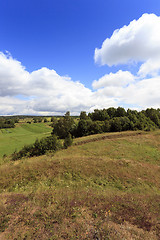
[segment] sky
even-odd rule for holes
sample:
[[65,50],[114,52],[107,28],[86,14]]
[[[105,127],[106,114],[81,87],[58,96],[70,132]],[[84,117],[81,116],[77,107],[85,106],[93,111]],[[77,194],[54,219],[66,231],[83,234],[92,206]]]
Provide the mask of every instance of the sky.
[[156,0],[120,0],[18,0],[0,0],[0,79],[0,115],[63,115],[66,111],[70,111],[72,115],[77,115],[82,111],[91,112],[95,109],[100,109],[112,107],[121,107],[139,110],[150,108],[160,108],[160,1]]

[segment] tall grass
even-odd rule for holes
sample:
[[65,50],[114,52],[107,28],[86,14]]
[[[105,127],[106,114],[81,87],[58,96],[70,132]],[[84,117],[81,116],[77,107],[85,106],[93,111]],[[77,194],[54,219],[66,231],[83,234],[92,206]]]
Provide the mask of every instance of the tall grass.
[[125,136],[110,139],[98,140],[101,135],[97,136],[92,136],[93,142],[89,142],[81,145],[75,145],[57,152],[53,155],[46,155],[38,157],[24,159],[13,162],[8,162],[0,166],[0,238],[3,239],[89,239],[113,239],[117,240],[144,239],[160,239],[160,227],[159,223],[160,215],[160,170],[159,166],[160,160],[160,131],[145,134]]

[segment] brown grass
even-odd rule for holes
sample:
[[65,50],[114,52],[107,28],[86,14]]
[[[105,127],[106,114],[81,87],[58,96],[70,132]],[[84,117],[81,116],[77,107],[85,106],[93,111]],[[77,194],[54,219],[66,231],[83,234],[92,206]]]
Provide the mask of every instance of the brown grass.
[[[160,239],[160,164],[160,131],[148,133],[131,136],[126,133],[121,137],[115,138],[116,133],[112,139],[102,139],[102,135],[89,137],[90,141],[80,145],[74,145],[66,150],[58,152],[54,155],[47,155],[35,158],[24,159],[14,162],[9,162],[0,166],[0,239],[69,239],[80,239],[85,240],[92,239],[129,240],[133,239],[156,240]],[[97,140],[91,141],[92,138]]]

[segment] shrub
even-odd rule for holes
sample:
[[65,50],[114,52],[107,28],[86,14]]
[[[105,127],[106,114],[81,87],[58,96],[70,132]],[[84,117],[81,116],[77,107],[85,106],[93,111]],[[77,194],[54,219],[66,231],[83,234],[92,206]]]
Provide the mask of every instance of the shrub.
[[67,148],[72,145],[73,140],[71,136],[71,134],[67,134],[69,135],[64,139],[64,148]]
[[12,155],[12,160],[16,160],[22,158],[22,157],[26,157],[39,156],[44,154],[48,151],[50,151],[54,152],[58,150],[63,148],[63,147],[60,140],[57,139],[57,136],[53,135],[48,137],[47,137],[40,140],[37,139],[34,143],[35,144],[26,145],[18,152],[15,151]]

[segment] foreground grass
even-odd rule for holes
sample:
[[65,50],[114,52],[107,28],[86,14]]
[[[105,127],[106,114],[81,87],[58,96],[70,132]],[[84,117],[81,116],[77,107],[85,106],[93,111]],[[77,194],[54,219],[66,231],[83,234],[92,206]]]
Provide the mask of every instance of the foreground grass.
[[66,150],[57,152],[54,156],[50,155],[16,161],[3,164],[0,169],[0,239],[109,239],[114,240],[129,239],[160,239],[160,233],[160,131],[150,133],[133,135],[132,133],[121,134],[107,134],[114,137],[102,140],[102,135],[88,137],[74,141],[80,145],[74,145]]
[[29,144],[33,143],[36,139],[37,138],[41,138],[45,136],[50,135],[52,128],[48,127],[47,124],[41,123],[33,123],[31,124],[24,123],[20,124],[17,124],[15,128],[4,129],[0,129],[0,158],[2,158],[4,154],[7,155],[11,154],[16,150],[20,150],[25,144]]

